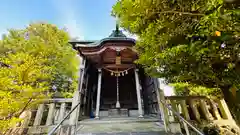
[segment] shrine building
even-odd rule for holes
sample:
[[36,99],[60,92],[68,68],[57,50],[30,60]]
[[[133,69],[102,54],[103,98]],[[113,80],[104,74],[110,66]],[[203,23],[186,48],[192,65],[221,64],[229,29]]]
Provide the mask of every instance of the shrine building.
[[159,78],[154,78],[147,75],[144,71],[143,67],[133,62],[138,58],[138,54],[134,47],[136,40],[127,37],[119,29],[118,24],[110,36],[99,41],[70,41],[74,49],[77,50],[81,60],[79,72],[78,89],[74,94],[72,98],[64,98],[55,96],[55,98],[43,100],[36,109],[29,110],[25,110],[19,117],[24,120],[19,123],[20,127],[15,127],[7,132],[15,135],[25,134],[38,135],[42,134],[55,135],[69,135],[74,134],[78,135],[89,134],[132,134],[170,134],[175,134],[185,133],[189,135],[198,133],[203,134],[200,129],[196,128],[192,123],[203,125],[214,123],[231,123],[235,128],[237,126],[224,99],[217,99],[211,100],[204,96],[166,96],[162,88],[163,86]]
[[159,116],[158,95],[156,91],[158,88],[158,83],[157,78],[152,78],[145,74],[144,70],[141,66],[134,63],[134,61],[138,58],[138,54],[134,47],[136,42],[134,39],[126,37],[122,32],[117,25],[115,30],[110,35],[110,36],[99,41],[70,41],[74,49],[77,50],[81,58],[79,87],[78,89],[80,94],[78,99],[76,96],[76,101],[81,101],[80,111],[81,115],[88,116],[93,114],[95,118],[108,117],[142,117],[145,115],[152,115]]

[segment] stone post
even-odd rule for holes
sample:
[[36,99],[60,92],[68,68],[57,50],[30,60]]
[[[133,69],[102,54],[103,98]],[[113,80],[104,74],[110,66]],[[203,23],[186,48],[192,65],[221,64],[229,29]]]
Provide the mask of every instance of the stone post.
[[101,89],[101,85],[102,81],[101,83],[102,77],[102,73],[101,69],[98,69],[98,81],[97,94],[96,109],[96,114],[95,118],[98,119],[99,119],[99,113],[100,107],[100,103]]
[[[180,102],[181,108],[184,118],[188,121],[190,120],[190,118],[188,110],[187,105],[185,100],[181,100]],[[184,122],[183,121],[183,125],[186,132],[186,135],[190,135],[189,129],[187,124]]]
[[[172,108],[175,112],[179,112],[179,110],[177,104],[175,100],[170,100]],[[175,116],[173,112],[174,121],[179,122],[180,121],[178,117],[176,115]]]
[[31,119],[32,113],[31,111],[27,110],[23,112],[23,113],[18,117],[24,121],[21,121],[21,126],[20,124],[21,128],[22,129],[19,129],[17,134],[22,135],[23,134],[27,134],[25,133],[28,129],[28,126]]
[[200,99],[200,107],[202,111],[204,116],[206,119],[206,120],[210,121],[214,119],[208,109],[208,107],[204,99]]
[[37,113],[35,117],[34,124],[32,125],[37,126],[41,124],[41,122],[42,118],[45,106],[43,105],[45,104],[40,104],[38,107]]
[[[58,123],[64,118],[66,109],[66,104],[64,101],[62,104],[61,102],[60,110],[59,114]],[[57,135],[59,135],[63,134],[63,130],[62,132],[63,128],[62,127],[57,131]]]
[[200,115],[198,111],[197,106],[195,102],[195,100],[190,100],[189,103],[190,106],[197,121],[200,122],[201,122],[200,117]]
[[181,100],[180,103],[183,115],[186,120],[190,120],[190,118],[188,110],[187,105],[185,100]]
[[24,119],[23,120],[21,124],[21,127],[25,127],[24,128],[28,127],[29,124],[31,119],[32,113],[31,111],[27,110],[23,112],[19,117],[20,119]]
[[52,103],[50,104],[49,105],[49,109],[47,118],[46,125],[48,126],[53,124],[54,117],[54,113],[55,105],[56,104]]
[[[69,123],[70,125],[74,125],[76,121],[77,117],[78,119],[79,108],[81,107],[78,106],[70,115]],[[72,109],[77,105],[80,100],[80,96],[81,96],[79,91],[75,91],[74,96],[72,100],[72,102],[71,109]]]
[[160,110],[163,118],[165,131],[168,132],[170,130],[169,127],[169,117],[167,108],[165,107],[163,103],[167,103],[166,102],[163,90],[159,89],[157,91],[158,97],[158,101]]
[[[81,94],[80,94],[82,90],[82,85],[84,73],[85,66],[86,60],[84,59],[83,58],[80,66],[79,78],[78,83],[78,89],[79,90],[75,91],[72,103],[72,105],[71,109],[73,109],[81,100]],[[80,105],[71,113],[69,121],[70,126],[71,125],[75,125],[78,120],[78,116],[80,111]]]
[[141,98],[140,85],[138,71],[138,69],[135,69],[134,71],[135,75],[136,89],[137,96],[138,108],[139,116],[140,118],[143,117],[142,102]]
[[64,118],[65,114],[66,107],[66,103],[64,102],[65,103],[61,103],[60,110],[58,122],[59,120],[59,122]]
[[213,110],[213,113],[214,115],[217,119],[218,120],[222,119],[221,118],[220,114],[219,113],[218,109],[215,103],[212,99],[208,99],[210,100],[210,104]]
[[218,105],[222,115],[224,119],[232,120],[233,118],[229,109],[224,99],[219,99],[218,101]]

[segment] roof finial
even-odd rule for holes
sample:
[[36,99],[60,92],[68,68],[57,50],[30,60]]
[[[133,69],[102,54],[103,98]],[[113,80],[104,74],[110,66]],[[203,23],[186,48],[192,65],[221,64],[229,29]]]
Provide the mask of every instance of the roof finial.
[[119,29],[119,19],[117,17],[116,24],[116,30],[118,33]]
[[108,37],[119,37],[117,38],[121,37],[125,37],[127,36],[123,34],[119,27],[120,25],[119,26],[120,22],[118,16],[116,19],[116,29],[112,31],[111,35]]

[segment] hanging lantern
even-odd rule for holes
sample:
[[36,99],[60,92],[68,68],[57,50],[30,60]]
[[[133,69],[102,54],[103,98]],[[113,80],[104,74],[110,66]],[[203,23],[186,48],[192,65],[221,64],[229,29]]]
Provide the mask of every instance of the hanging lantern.
[[125,73],[128,74],[128,70],[126,70]]
[[111,76],[115,75],[113,74],[115,73],[111,72]]

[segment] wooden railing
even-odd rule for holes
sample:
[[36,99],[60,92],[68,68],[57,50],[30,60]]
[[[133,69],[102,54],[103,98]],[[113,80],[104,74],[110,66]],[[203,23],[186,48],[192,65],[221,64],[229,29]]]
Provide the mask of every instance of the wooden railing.
[[[24,134],[37,134],[48,133],[54,126],[54,125],[58,124],[71,109],[72,105],[72,98],[67,99],[61,98],[58,99],[52,99],[46,100],[39,104],[36,110],[28,110],[22,113],[23,114],[19,117],[23,120],[22,121],[18,126],[10,131],[9,130],[9,134],[19,135]],[[71,126],[73,126],[74,125],[69,125],[71,116],[63,122],[63,126],[61,128],[56,134],[67,135],[71,132]]]

